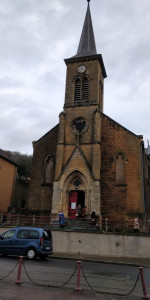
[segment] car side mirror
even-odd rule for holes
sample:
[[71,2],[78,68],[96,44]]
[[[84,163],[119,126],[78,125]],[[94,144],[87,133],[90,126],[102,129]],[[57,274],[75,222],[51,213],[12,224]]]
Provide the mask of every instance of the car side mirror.
[[0,240],[3,240],[4,239],[3,236],[0,236]]

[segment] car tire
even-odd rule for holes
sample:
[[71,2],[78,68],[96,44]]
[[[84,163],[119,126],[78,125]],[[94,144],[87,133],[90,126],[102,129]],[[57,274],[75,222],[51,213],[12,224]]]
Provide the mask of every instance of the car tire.
[[36,258],[36,250],[33,248],[29,248],[26,253],[27,258],[30,260],[32,260]]

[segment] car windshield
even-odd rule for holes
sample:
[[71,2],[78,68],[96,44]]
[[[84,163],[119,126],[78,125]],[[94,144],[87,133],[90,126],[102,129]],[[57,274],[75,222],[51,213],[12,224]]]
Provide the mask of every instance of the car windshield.
[[16,230],[10,230],[6,232],[1,235],[1,238],[4,239],[9,239],[13,237],[14,237],[15,231]]

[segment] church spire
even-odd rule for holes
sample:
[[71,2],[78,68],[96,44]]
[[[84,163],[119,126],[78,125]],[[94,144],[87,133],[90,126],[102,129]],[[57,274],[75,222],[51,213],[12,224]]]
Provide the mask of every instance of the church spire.
[[96,55],[97,54],[95,41],[93,28],[91,16],[90,10],[90,6],[89,4],[90,0],[87,0],[88,2],[87,10],[85,18],[84,23],[80,40],[76,56],[74,57],[80,57],[92,55]]

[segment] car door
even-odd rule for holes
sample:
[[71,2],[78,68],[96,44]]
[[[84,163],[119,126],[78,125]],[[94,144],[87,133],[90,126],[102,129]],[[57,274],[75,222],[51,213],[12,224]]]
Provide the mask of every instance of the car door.
[[13,246],[15,242],[15,238],[16,230],[14,229],[10,229],[12,230],[9,230],[0,235],[0,253],[5,254],[14,254],[14,248]]
[[43,230],[43,236],[42,234],[43,238],[43,251],[49,253],[47,254],[52,254],[53,252],[52,236],[52,234],[50,230],[49,229],[45,230],[47,229]]
[[20,230],[19,228],[16,236],[16,240],[18,241],[17,251],[16,249],[16,254],[25,255],[26,251],[27,248],[30,243],[29,234],[30,236],[30,229],[24,229],[20,228]]

